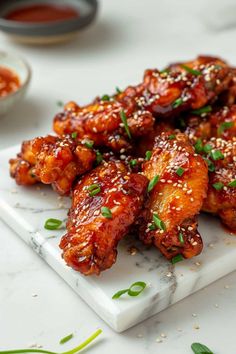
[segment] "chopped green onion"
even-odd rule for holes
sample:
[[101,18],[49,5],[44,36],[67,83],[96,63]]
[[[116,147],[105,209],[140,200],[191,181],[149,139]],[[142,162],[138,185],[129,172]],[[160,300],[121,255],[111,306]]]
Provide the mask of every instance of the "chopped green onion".
[[180,66],[184,69],[185,69],[185,70],[193,75],[198,76],[203,74],[199,71],[197,70],[195,70],[193,69],[188,66],[183,64],[183,65]]
[[197,139],[196,144],[194,146],[196,153],[198,153],[202,152],[203,148],[203,144],[201,139]]
[[57,106],[59,107],[63,107],[64,105],[64,103],[60,100],[57,101]]
[[206,162],[208,166],[208,170],[211,172],[214,172],[215,171],[215,167],[212,161],[204,157],[203,157]]
[[73,338],[73,333],[70,334],[61,339],[59,343],[62,344],[66,343],[67,342],[71,339]]
[[93,149],[94,141],[93,140],[89,140],[87,139],[83,141],[83,143],[86,147],[91,149],[92,147]]
[[140,281],[133,283],[128,289],[124,289],[117,292],[112,296],[112,299],[117,299],[122,296],[122,295],[126,293],[130,296],[133,297],[137,296],[141,293],[143,292],[143,291],[146,287],[146,283],[141,281]]
[[182,244],[184,244],[184,238],[182,233],[179,233],[178,238],[179,236],[179,242]]
[[236,187],[236,179],[234,180],[229,183],[228,184],[229,187]]
[[129,138],[131,139],[131,135],[128,125],[127,121],[127,117],[124,111],[125,110],[121,110],[120,112],[120,116],[122,121],[124,125],[125,130]]
[[199,115],[210,113],[212,110],[212,108],[209,104],[208,106],[202,107],[202,108],[191,111],[192,114]]
[[153,215],[153,221],[155,226],[161,230],[165,231],[166,227],[165,224],[159,217],[155,212]]
[[191,348],[194,353],[195,354],[214,354],[209,348],[204,345],[200,343],[192,343]]
[[[93,341],[96,337],[102,333],[102,331],[103,330],[99,329],[95,332],[88,338],[78,346],[68,351],[61,353],[62,354],[73,354],[77,353],[83,349]],[[0,351],[0,354],[7,354],[34,353],[54,354],[60,354],[58,353],[46,350],[40,349],[26,348],[28,349],[18,349],[14,350]]]
[[101,190],[100,186],[98,185],[100,184],[93,184],[91,185],[87,188],[89,191],[90,192],[89,195],[90,196],[92,197],[99,193]]
[[96,154],[96,165],[99,165],[103,160],[103,156],[97,149]]
[[117,94],[123,93],[122,92],[119,87],[116,87],[116,90]]
[[170,69],[168,68],[162,70],[161,69],[160,74],[168,74],[170,71]]
[[215,188],[215,189],[219,191],[220,190],[224,187],[224,184],[220,182],[217,182],[211,185]]
[[156,226],[153,224],[152,224],[148,227],[150,231],[152,231],[156,230]]
[[130,166],[133,167],[137,165],[137,160],[136,159],[132,159],[130,162]]
[[226,130],[232,127],[234,126],[232,125],[234,125],[232,121],[230,122],[225,122],[220,125],[217,131],[220,136],[225,130]]
[[224,156],[221,151],[217,150],[213,150],[215,151],[211,151],[211,156],[213,160],[217,160],[224,159]]
[[146,161],[150,160],[151,156],[152,156],[152,152],[148,150],[147,152],[146,150],[145,156],[145,160],[148,160]]
[[176,170],[176,174],[181,177],[183,175],[185,171],[186,170],[181,167],[180,167]]
[[77,132],[73,132],[71,135],[71,136],[74,140],[77,136],[79,134]]
[[148,189],[147,189],[149,193],[152,189],[153,189],[158,182],[159,180],[159,175],[157,175],[153,177],[150,181],[148,185]]
[[212,150],[212,146],[210,144],[206,144],[205,146],[204,144],[203,150],[206,154],[210,152]]
[[176,135],[172,134],[173,135],[169,135],[168,139],[171,140],[175,139],[176,137]]
[[110,96],[106,94],[102,96],[101,99],[103,101],[110,101]]
[[184,260],[183,256],[180,254],[177,255],[171,259],[172,264],[174,264],[183,260]]
[[183,102],[184,102],[182,98],[181,97],[177,99],[173,102],[172,107],[175,108],[176,108],[183,104]]
[[102,215],[106,218],[112,219],[110,218],[112,218],[112,214],[111,210],[107,207],[102,207],[101,210]]
[[58,219],[50,218],[48,219],[47,219],[44,225],[44,228],[48,230],[54,230],[59,229],[63,222],[64,221],[62,221]]

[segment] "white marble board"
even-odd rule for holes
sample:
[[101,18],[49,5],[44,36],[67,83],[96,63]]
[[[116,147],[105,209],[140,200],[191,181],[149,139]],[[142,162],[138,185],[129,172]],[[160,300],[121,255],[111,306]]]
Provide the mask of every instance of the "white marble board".
[[[135,239],[129,237],[122,241],[119,247],[117,263],[109,270],[99,276],[85,277],[67,267],[62,259],[58,245],[61,236],[66,230],[54,231],[44,230],[44,223],[46,219],[51,218],[66,219],[68,208],[70,204],[69,198],[60,198],[47,186],[20,187],[9,177],[8,160],[19,151],[19,147],[13,147],[0,152],[0,217],[37,253],[71,286],[76,293],[82,297],[93,310],[117,332],[121,332],[155,314],[236,269],[236,238],[222,228],[218,220],[207,215],[202,215],[200,219],[200,229],[205,245],[203,253],[191,260],[186,260],[173,266],[170,262],[166,261],[155,248],[147,249]],[[112,300],[112,296],[116,291],[129,287],[134,281],[145,281],[149,285],[139,297],[123,297],[118,300]],[[134,255],[130,255],[127,249],[134,245],[139,251]]]

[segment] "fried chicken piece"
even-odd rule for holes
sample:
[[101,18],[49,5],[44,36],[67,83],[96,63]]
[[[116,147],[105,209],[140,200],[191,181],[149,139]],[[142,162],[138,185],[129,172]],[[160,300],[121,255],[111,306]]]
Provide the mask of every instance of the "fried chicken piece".
[[139,231],[140,239],[146,244],[154,244],[163,254],[167,259],[171,259],[177,255],[181,255],[186,258],[190,258],[200,253],[202,249],[202,242],[201,237],[197,229],[197,223],[196,216],[200,210],[207,191],[208,175],[208,170],[205,162],[202,157],[196,154],[186,135],[180,133],[170,139],[167,134],[163,133],[156,140],[151,159],[143,164],[143,173],[150,181],[149,186],[153,187],[150,192],[143,211],[139,219]]
[[236,136],[236,105],[231,106],[226,106],[219,108],[214,109],[213,111],[207,114],[203,113],[200,115],[190,115],[186,120],[187,127],[185,132],[189,137],[194,144],[198,138],[205,142],[212,137],[221,138],[226,140],[230,140]]
[[117,254],[117,244],[128,232],[131,225],[133,224],[141,209],[147,185],[147,179],[143,175],[130,172],[127,166],[120,161],[112,161],[102,164],[81,178],[73,190],[72,206],[69,213],[69,217],[67,227],[68,232],[61,240],[60,246],[63,251],[63,257],[65,261],[69,266],[85,275],[97,274],[109,268],[115,263]]
[[[64,112],[57,115],[54,119],[54,131],[59,135],[76,132],[80,139],[88,138],[94,141],[95,146],[100,147],[107,147],[118,153],[121,149],[126,150],[130,150],[132,147],[132,138],[137,138],[143,134],[147,134],[152,129],[154,122],[154,118],[150,112],[138,108],[134,99],[128,99],[119,102],[112,97],[107,100],[97,99],[93,104],[83,107],[79,107],[76,103],[72,102],[68,103],[64,108]],[[121,115],[127,120],[128,132],[122,119]]]
[[219,100],[222,106],[229,106],[235,104],[236,104],[236,68],[231,68],[232,78],[229,85],[228,89],[225,91],[223,91],[219,98]]
[[207,144],[209,152],[206,156],[210,169],[209,174],[209,184],[207,196],[202,209],[204,211],[218,215],[226,226],[231,230],[236,231],[236,137],[232,138],[232,140],[226,140],[219,138],[214,138],[214,137],[209,140]]
[[17,184],[22,185],[31,185],[38,182],[41,182],[45,184],[51,184],[54,189],[60,194],[69,194],[76,177],[83,174],[91,169],[96,158],[96,152],[92,149],[85,146],[76,138],[74,139],[69,136],[58,137],[50,135],[44,137],[40,137],[27,141],[23,142],[21,151],[16,158],[10,160],[10,173],[11,177],[15,178]]
[[213,101],[220,93],[227,89],[232,78],[232,72],[225,62],[217,58],[200,56],[195,61],[170,65],[165,71],[160,71],[156,69],[152,70],[146,70],[144,76],[143,83],[134,88],[135,94],[129,87],[126,94],[129,95],[136,95],[136,99],[139,106],[151,112],[156,117],[177,115],[181,112],[189,110],[198,109]]

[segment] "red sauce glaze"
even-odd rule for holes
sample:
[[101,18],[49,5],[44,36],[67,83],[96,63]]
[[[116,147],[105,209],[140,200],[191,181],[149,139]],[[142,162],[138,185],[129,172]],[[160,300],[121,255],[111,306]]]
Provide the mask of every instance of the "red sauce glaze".
[[16,73],[13,71],[5,67],[0,66],[0,97],[4,97],[11,93],[15,92],[20,86],[20,80]]
[[52,22],[66,20],[79,17],[79,13],[76,9],[72,7],[67,5],[45,4],[35,4],[33,5],[29,5],[22,7],[16,9],[9,12],[5,17],[6,19],[21,22],[31,22],[35,23],[48,22]]

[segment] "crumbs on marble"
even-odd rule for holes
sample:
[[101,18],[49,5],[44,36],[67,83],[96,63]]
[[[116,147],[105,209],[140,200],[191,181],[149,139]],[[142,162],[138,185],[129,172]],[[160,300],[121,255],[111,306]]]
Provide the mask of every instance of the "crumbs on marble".
[[200,328],[201,327],[197,324],[195,324],[194,327],[194,329],[199,330]]
[[28,345],[28,348],[39,348],[37,349],[44,347],[42,345],[35,343]]
[[213,306],[215,306],[215,308],[219,308],[219,305],[217,303]]
[[128,253],[132,256],[136,255],[139,251],[137,247],[133,246],[129,247],[127,251],[128,251]]
[[230,286],[226,284],[224,287],[225,289],[229,289],[230,287]]
[[179,328],[177,328],[178,333],[179,332],[183,332],[183,329]]
[[196,313],[192,313],[192,317],[197,317],[197,314]]
[[210,248],[214,248],[214,244],[213,243],[209,243],[208,246]]
[[139,333],[141,334],[137,334],[137,338],[143,338],[143,334]]
[[13,189],[9,192],[12,194],[17,194],[19,192],[15,189]]
[[167,272],[165,275],[165,276],[170,278],[171,277],[174,275],[170,272]]
[[38,294],[34,293],[32,295],[33,298],[38,297]]
[[201,262],[195,262],[194,264],[197,266],[201,266]]

